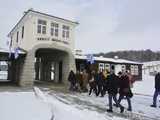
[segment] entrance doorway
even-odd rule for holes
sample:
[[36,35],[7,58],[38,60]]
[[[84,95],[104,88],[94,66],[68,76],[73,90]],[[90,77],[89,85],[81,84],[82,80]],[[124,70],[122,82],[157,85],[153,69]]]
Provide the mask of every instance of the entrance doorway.
[[63,65],[64,57],[66,53],[61,51],[49,49],[39,49],[36,51],[35,58],[35,81],[42,81],[56,83],[62,83],[63,81],[63,75],[62,77],[63,69]]

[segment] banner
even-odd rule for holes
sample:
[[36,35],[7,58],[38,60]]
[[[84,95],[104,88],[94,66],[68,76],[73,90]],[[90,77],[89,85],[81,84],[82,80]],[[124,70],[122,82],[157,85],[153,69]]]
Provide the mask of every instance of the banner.
[[94,56],[92,54],[88,54],[90,55],[87,55],[87,62],[90,62],[88,63],[93,64],[95,61]]

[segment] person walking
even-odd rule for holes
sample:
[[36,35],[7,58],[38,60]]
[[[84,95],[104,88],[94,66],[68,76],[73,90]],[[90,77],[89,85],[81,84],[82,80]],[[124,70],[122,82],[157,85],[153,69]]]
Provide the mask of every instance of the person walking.
[[103,82],[104,84],[103,80],[104,82],[103,77],[103,73],[100,71],[98,71],[95,78],[96,80],[97,90],[98,88],[97,93],[97,95],[98,97],[100,93],[102,98],[103,96]]
[[126,72],[129,79],[130,88],[133,88],[133,83],[134,85],[135,80],[132,75],[130,71],[131,70],[127,70]]
[[131,91],[130,87],[130,83],[129,78],[126,72],[122,72],[124,73],[120,72],[118,73],[119,77],[119,93],[120,95],[118,100],[119,104],[124,97],[125,96],[127,100],[128,104],[128,109],[126,110],[131,111],[132,111],[131,100],[132,95],[133,97],[133,93]]
[[103,77],[104,75],[103,82],[103,91],[102,89],[103,93],[103,97],[106,93],[107,89],[107,82],[109,74],[110,74],[108,70],[104,70],[106,71],[103,71]]
[[79,70],[77,70],[76,75],[76,79],[78,83],[78,87],[80,91],[83,89],[83,85],[82,74]]
[[97,91],[95,79],[95,71],[92,71],[89,75],[89,85],[90,87],[89,94],[90,96],[93,90],[94,92],[97,96]]
[[159,94],[160,96],[160,72],[158,72],[155,77],[155,91],[153,97],[153,105],[152,103],[151,107],[155,107],[156,109],[157,105],[157,98]]
[[68,77],[68,81],[70,82],[70,86],[69,90],[71,91],[75,91],[76,83],[76,77],[73,71],[74,70],[71,70]]
[[109,76],[108,77],[108,81],[107,79],[108,84],[107,82],[108,88],[107,86],[108,90],[108,95],[109,105],[109,109],[107,109],[107,112],[113,112],[112,107],[112,99],[113,99],[117,106],[120,107],[120,112],[123,113],[124,112],[124,108],[118,101],[116,97],[116,96],[118,92],[118,81],[117,80],[118,78],[115,74],[113,70],[111,70],[111,72]]
[[82,91],[84,92],[88,92],[87,86],[88,82],[88,73],[85,71],[87,70],[83,70],[82,78],[83,82],[83,87]]

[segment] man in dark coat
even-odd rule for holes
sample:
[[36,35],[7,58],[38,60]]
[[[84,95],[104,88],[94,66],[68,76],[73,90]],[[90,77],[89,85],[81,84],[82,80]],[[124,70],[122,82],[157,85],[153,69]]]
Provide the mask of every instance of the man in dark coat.
[[108,88],[108,93],[109,105],[109,109],[107,109],[107,112],[113,112],[112,109],[112,99],[113,99],[117,106],[120,107],[120,110],[122,114],[124,110],[124,108],[118,101],[116,97],[116,96],[118,92],[118,79],[117,81],[118,78],[115,74],[113,70],[112,70],[109,76],[108,77],[107,83],[108,81],[107,85],[108,84],[107,90]]
[[70,86],[69,90],[74,91],[75,91],[76,83],[76,77],[73,71],[71,70],[68,77],[68,81],[70,82]]
[[128,77],[126,72],[123,72],[123,75],[122,72],[117,73],[119,74],[119,93],[120,95],[118,100],[119,104],[124,97],[125,95],[128,103],[128,109],[126,110],[131,111],[132,111],[131,103],[131,99],[130,99],[133,95],[130,88],[130,84],[129,77]]
[[160,72],[158,72],[155,77],[155,90],[153,98],[153,105],[152,103],[151,107],[157,107],[157,103],[156,105],[158,95],[160,95]]
[[99,71],[98,72],[95,77],[95,79],[98,91],[97,89],[97,95],[98,97],[101,92],[101,97],[103,97],[103,83],[104,79],[103,81],[104,77],[103,79],[103,73]]

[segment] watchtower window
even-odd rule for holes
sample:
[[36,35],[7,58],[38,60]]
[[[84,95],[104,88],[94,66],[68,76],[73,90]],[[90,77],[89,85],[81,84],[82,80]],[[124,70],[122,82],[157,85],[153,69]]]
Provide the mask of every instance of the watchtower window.
[[42,34],[46,34],[46,32],[47,22],[44,20],[40,20],[39,18],[37,28],[37,33]]
[[17,32],[17,36],[16,41],[18,44],[19,32]]
[[52,21],[51,26],[51,36],[55,36],[58,37],[58,31],[59,25],[57,23],[53,23]]
[[63,26],[62,30],[63,29],[62,33],[62,37],[65,38],[69,38],[70,30],[69,26],[63,25]]

